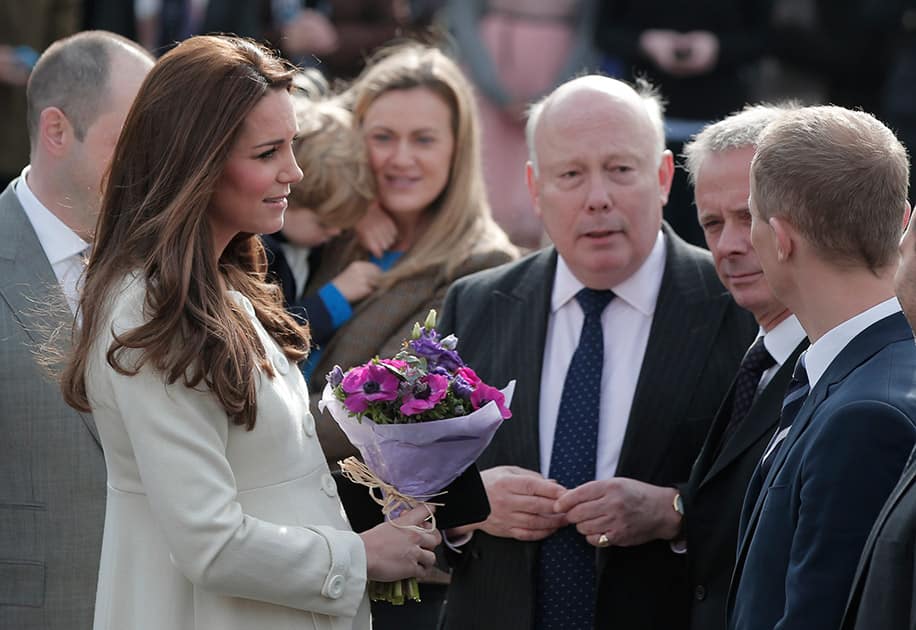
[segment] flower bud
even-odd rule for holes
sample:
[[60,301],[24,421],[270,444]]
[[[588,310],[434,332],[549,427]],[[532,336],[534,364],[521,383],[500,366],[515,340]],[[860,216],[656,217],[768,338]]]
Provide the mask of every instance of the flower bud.
[[458,338],[451,334],[440,340],[440,345],[447,350],[455,350],[457,346]]
[[421,335],[421,328],[419,323],[415,323],[411,334],[411,339],[418,339]]
[[424,327],[428,330],[434,329],[436,325],[437,314],[435,309],[431,309],[428,314],[424,323]]
[[326,379],[333,389],[334,388],[338,387],[341,383],[344,377],[343,371],[339,365],[335,365],[331,371],[327,374]]

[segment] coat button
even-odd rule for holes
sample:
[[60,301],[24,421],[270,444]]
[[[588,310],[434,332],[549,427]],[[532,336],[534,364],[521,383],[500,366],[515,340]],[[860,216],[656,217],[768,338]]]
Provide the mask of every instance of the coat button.
[[330,473],[326,473],[322,476],[321,483],[322,489],[328,497],[333,497],[337,496],[337,486],[335,481],[333,477]]
[[315,422],[313,417],[310,412],[306,412],[306,413],[303,419],[303,427],[305,432],[308,437],[311,437],[315,435]]
[[328,596],[333,599],[337,599],[342,596],[344,589],[344,577],[341,575],[336,575],[328,582],[327,592]]
[[694,594],[696,600],[701,601],[705,600],[706,596],[706,590],[703,585],[699,585],[695,587]]
[[273,357],[273,364],[275,369],[282,375],[288,374],[289,370],[289,362],[285,355],[278,354]]

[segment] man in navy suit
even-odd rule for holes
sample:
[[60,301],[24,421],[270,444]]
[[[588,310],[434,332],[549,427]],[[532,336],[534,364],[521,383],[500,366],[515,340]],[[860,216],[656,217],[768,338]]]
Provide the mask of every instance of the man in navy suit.
[[798,317],[812,344],[800,361],[784,401],[779,428],[752,477],[741,518],[736,566],[728,598],[728,628],[735,630],[835,629],[839,625],[859,557],[871,526],[899,477],[916,438],[916,344],[893,290],[898,259],[897,244],[909,212],[907,201],[908,162],[906,152],[891,131],[870,115],[827,105],[789,112],[764,130],[751,166],[751,239],[767,279],[777,297]]
[[[913,587],[916,582],[916,478],[916,450],[914,450],[904,473],[878,517],[866,543],[853,583],[841,630],[869,630],[873,628],[916,628],[916,604]],[[897,294],[910,325],[916,330],[916,227],[911,220],[900,246],[901,260],[895,279]]]

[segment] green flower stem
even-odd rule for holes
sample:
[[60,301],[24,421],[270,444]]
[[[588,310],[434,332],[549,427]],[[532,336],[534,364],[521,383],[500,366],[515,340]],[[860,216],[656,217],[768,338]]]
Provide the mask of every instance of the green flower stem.
[[394,605],[402,605],[409,599],[420,603],[419,585],[415,577],[409,579],[392,582],[378,582],[372,581],[369,585],[369,596],[372,601],[382,601],[390,603]]

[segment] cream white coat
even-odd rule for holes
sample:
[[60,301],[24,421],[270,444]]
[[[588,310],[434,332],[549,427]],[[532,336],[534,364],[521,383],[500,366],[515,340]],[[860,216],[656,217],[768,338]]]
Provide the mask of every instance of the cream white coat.
[[96,605],[95,630],[280,630],[369,628],[365,550],[360,537],[349,528],[317,438],[304,379],[258,322],[248,299],[236,292],[229,293],[251,320],[277,374],[273,379],[258,373],[258,418],[253,432],[231,423],[215,399],[202,385],[193,391],[179,382],[167,386],[162,374],[145,365],[136,376],[122,376],[108,366],[105,356],[114,332],[130,330],[143,322],[144,282],[131,275],[111,298],[110,315],[93,347],[87,373],[87,389],[108,467],[107,507]]

